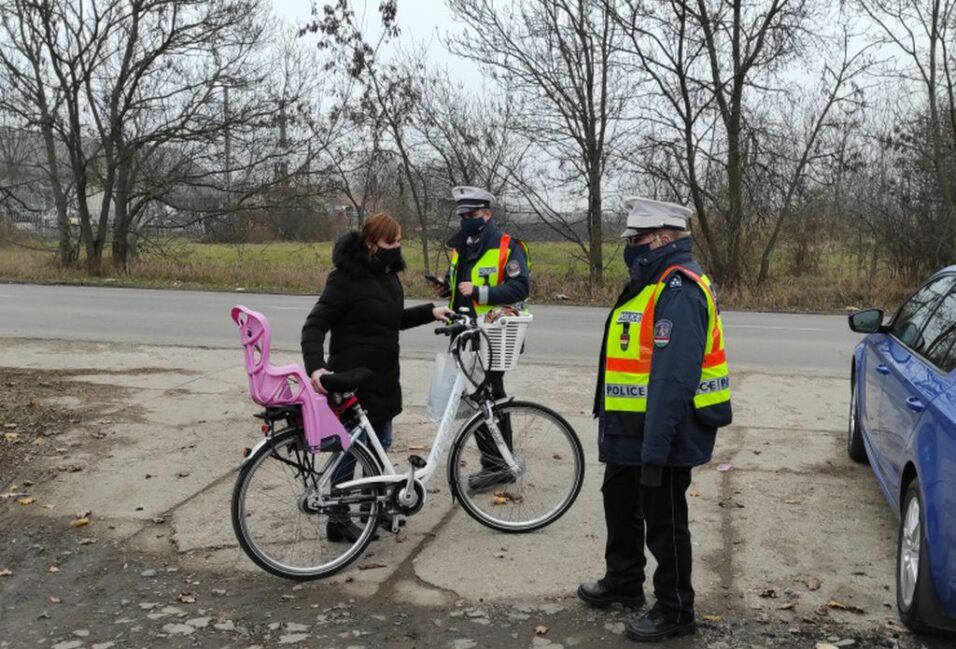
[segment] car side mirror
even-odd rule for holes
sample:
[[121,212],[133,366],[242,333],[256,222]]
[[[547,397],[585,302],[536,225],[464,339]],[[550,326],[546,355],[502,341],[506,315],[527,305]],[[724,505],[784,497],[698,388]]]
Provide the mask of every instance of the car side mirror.
[[884,310],[872,308],[859,311],[853,314],[848,317],[849,327],[854,332],[866,334],[879,332],[882,328],[884,317]]

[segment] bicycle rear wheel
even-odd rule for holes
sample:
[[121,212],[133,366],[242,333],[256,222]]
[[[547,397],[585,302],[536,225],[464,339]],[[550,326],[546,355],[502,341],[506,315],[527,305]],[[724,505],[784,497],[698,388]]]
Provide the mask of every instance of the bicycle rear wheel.
[[[511,401],[491,408],[496,422],[506,435],[510,426],[511,450],[519,470],[515,473],[503,468],[499,454],[489,452],[494,446],[486,432],[483,418],[474,419],[457,435],[450,453],[448,471],[451,489],[469,515],[484,525],[503,532],[520,533],[540,529],[559,519],[573,504],[581,488],[584,476],[584,453],[576,433],[566,420],[549,408],[529,402]],[[476,480],[482,470],[489,480]]]
[[[326,577],[344,568],[361,555],[371,540],[377,524],[380,504],[375,491],[369,489],[331,494],[331,480],[322,480],[346,454],[356,460],[352,479],[380,475],[380,469],[367,449],[361,444],[354,444],[345,452],[307,452],[302,429],[290,429],[274,434],[272,443],[263,445],[242,465],[234,489],[231,508],[233,527],[240,545],[253,562],[270,573],[293,580],[308,580]],[[347,515],[362,530],[355,541],[330,542],[328,523],[333,512],[337,520]]]

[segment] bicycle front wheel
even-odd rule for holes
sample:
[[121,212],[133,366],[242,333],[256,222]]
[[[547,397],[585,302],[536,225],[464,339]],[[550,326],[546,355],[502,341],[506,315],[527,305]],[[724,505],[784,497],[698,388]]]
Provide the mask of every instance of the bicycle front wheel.
[[484,525],[496,530],[513,533],[528,532],[542,528],[559,519],[573,504],[581,488],[584,476],[584,454],[579,438],[568,422],[556,412],[544,406],[528,402],[512,401],[492,407],[494,420],[502,434],[500,439],[509,449],[517,468],[509,468],[503,458],[505,454],[489,433],[484,418],[479,417],[468,424],[456,437],[450,454],[448,470],[451,489],[469,515]]
[[[380,503],[373,488],[346,492],[332,491],[332,473],[339,482],[381,474],[378,465],[362,444],[354,444],[345,452],[308,452],[301,429],[290,429],[274,434],[271,444],[262,445],[241,467],[232,497],[232,523],[240,546],[256,565],[275,575],[294,580],[307,580],[327,577],[342,569],[360,556],[371,540],[377,526]],[[346,475],[338,468],[344,461],[353,466]],[[352,535],[342,533],[347,525]]]

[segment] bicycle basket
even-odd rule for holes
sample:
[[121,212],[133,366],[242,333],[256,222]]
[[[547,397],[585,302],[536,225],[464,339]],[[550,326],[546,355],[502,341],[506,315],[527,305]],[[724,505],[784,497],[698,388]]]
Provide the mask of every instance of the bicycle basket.
[[480,352],[481,358],[481,366],[490,371],[507,371],[516,368],[528,326],[534,318],[531,314],[515,316],[502,316],[491,322],[478,322],[482,331]]

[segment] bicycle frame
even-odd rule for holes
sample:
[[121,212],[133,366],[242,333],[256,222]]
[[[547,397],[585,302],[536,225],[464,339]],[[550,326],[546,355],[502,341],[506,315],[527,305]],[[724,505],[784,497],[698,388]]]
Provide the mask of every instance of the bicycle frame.
[[[424,466],[413,473],[414,480],[426,484],[438,469],[452,437],[453,426],[461,401],[467,378],[461,364],[457,362],[457,372],[451,395],[444,411],[434,440]],[[336,489],[349,490],[365,486],[397,484],[408,480],[408,474],[399,474],[395,470],[364,412],[362,412],[360,420],[361,425],[351,433],[352,444],[358,442],[357,438],[364,430],[375,455],[383,469],[382,475],[347,481],[335,485]],[[510,400],[511,396],[498,400],[481,400],[476,413],[454,432],[458,432],[470,425],[476,418],[484,418],[487,427],[498,449],[509,468],[517,474],[521,471],[492,416],[492,406]],[[457,350],[451,353],[458,354]]]

